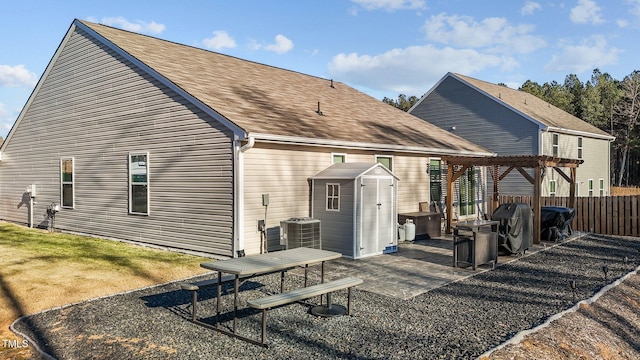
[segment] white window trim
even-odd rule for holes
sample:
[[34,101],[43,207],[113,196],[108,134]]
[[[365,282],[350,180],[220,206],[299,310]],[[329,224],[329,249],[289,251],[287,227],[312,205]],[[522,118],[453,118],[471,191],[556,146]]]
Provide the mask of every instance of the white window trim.
[[[557,183],[555,179],[550,179],[549,184],[549,196],[556,196],[557,192]],[[554,190],[552,191],[551,189],[553,188]],[[553,183],[553,187],[552,185]]]
[[587,183],[588,196],[592,197],[594,194],[594,183],[593,179],[589,179],[588,178]]
[[[335,212],[340,212],[341,205],[340,192],[341,194],[340,184],[338,183],[327,183],[325,189],[325,209],[326,211]],[[329,199],[335,199],[333,198],[337,198],[338,202],[338,208],[336,209],[330,209],[328,203],[329,205]],[[337,195],[329,196],[329,192],[328,190],[330,186],[336,186],[338,194]]]
[[[60,160],[60,207],[68,209],[75,209],[75,161],[74,157],[62,157]],[[72,185],[72,206],[64,205],[63,198],[64,194],[63,185],[70,184]],[[72,164],[72,170],[71,168],[72,177],[72,181],[63,181],[63,163],[67,160],[71,160]]]
[[392,155],[375,155],[375,161],[376,163],[380,162],[377,160],[380,158],[387,158],[391,160],[391,169],[389,169],[387,170],[393,171],[394,165],[394,156]]
[[583,159],[584,155],[584,141],[583,137],[578,137],[577,140],[578,145],[577,147],[578,151],[577,158],[579,159]]
[[332,152],[331,155],[330,160],[331,164],[335,164],[334,161],[334,157],[337,156],[342,156],[344,157],[344,161],[346,164],[347,160],[347,153],[340,153]]
[[599,196],[605,196],[605,192],[604,190],[605,186],[604,182],[604,178],[600,178],[599,181]]
[[[127,162],[128,184],[128,206],[129,214],[136,215],[143,215],[148,216],[150,213],[150,175],[149,156],[149,152],[130,152],[128,155]],[[132,194],[131,157],[137,155],[146,155],[146,171],[147,181],[143,183],[135,183],[139,185],[145,184],[147,188],[147,196],[146,211],[145,213],[132,211],[132,205],[133,198]]]
[[[552,156],[557,157],[561,156],[560,155],[559,142],[559,134],[553,133],[552,134]],[[553,141],[556,140],[558,141]]]

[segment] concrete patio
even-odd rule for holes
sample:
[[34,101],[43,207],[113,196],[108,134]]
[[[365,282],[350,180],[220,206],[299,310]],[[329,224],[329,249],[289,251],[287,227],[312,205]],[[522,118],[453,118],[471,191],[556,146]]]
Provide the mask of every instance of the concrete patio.
[[[408,299],[444,285],[487,271],[491,271],[491,265],[482,265],[474,271],[470,268],[453,268],[453,241],[451,235],[443,235],[437,239],[419,240],[411,242],[400,242],[396,253],[375,256],[353,260],[354,259],[343,258],[329,262],[325,266],[326,277],[330,280],[352,276],[361,277],[365,282],[357,289],[402,299]],[[543,243],[531,245],[524,257],[556,244],[557,243]],[[515,255],[500,255],[496,266],[516,260],[521,257]],[[310,272],[310,279],[319,276],[319,270],[313,268]],[[290,272],[297,275],[303,275],[303,269],[296,269]],[[570,239],[580,235],[574,234]]]

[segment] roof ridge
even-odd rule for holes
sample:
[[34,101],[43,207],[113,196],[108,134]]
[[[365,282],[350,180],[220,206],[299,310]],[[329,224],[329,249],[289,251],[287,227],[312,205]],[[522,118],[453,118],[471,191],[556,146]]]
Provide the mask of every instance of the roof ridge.
[[119,28],[112,26],[80,19],[74,19],[93,29],[93,26],[103,27],[118,31],[125,32],[132,35],[146,37],[155,40],[170,43],[175,45],[209,53],[240,61],[252,63],[256,65],[262,66],[284,71],[295,73],[302,75],[316,78],[322,80],[330,81],[332,80],[336,83],[342,83],[334,79],[321,77],[316,75],[313,75],[294,70],[284,68],[239,57],[199,47],[194,45],[190,45],[171,40],[161,38],[150,35]]

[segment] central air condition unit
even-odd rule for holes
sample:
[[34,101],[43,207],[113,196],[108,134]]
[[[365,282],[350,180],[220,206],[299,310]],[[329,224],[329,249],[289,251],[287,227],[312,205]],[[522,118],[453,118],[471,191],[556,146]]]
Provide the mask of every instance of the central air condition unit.
[[305,247],[318,249],[322,248],[321,243],[320,220],[306,217],[302,218],[291,218],[285,221],[281,221],[280,225],[281,229],[280,232],[281,236],[280,241],[280,245],[285,246],[286,249]]

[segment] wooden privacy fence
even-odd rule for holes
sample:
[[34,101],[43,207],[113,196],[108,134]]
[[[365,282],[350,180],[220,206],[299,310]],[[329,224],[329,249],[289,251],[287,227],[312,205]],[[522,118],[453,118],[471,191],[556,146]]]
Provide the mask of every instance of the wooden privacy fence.
[[[578,197],[577,196],[575,208],[576,210],[576,215],[571,225],[573,230],[606,235],[640,236],[640,220],[639,216],[640,210],[640,195],[633,196]],[[569,207],[569,197],[541,197],[541,206],[554,206]],[[516,196],[500,195],[498,204],[518,202],[526,203],[531,206],[533,202],[533,196]],[[494,213],[492,208],[490,213]]]

